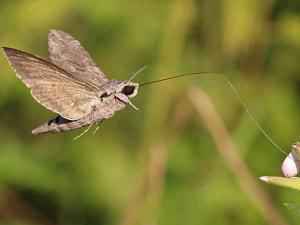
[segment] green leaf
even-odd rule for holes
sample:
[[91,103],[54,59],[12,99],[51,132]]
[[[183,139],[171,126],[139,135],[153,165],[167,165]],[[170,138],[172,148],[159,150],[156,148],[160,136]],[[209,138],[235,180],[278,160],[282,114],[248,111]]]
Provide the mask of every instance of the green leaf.
[[272,184],[281,186],[290,188],[295,189],[300,191],[300,178],[296,177],[288,178],[284,177],[268,176],[262,176],[264,177],[260,177],[260,180],[264,181],[264,182]]

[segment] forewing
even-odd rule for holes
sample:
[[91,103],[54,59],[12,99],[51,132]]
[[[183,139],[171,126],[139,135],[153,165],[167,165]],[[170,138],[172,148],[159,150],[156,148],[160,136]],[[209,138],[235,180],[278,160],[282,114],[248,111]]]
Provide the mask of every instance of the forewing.
[[4,51],[11,65],[14,69],[17,75],[17,77],[23,81],[25,85],[31,89],[32,96],[42,105],[48,109],[59,114],[63,117],[70,120],[76,120],[86,115],[91,112],[93,106],[97,100],[96,92],[86,84],[78,81],[70,74],[51,63],[25,52],[10,48],[4,48]]
[[54,30],[50,30],[48,37],[48,43],[49,57],[52,62],[56,65],[62,68],[68,72],[74,75],[77,79],[85,82],[96,87],[100,87],[101,86],[108,81],[105,75],[93,61],[91,57],[87,51],[81,46],[80,42],[75,39],[70,35],[62,31]]

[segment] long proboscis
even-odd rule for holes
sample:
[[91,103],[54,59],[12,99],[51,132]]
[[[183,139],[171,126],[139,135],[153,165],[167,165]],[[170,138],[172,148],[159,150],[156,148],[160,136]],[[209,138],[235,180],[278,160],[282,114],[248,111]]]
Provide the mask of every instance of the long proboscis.
[[184,73],[175,75],[171,75],[167,77],[161,79],[155,80],[144,82],[139,85],[140,87],[143,86],[152,84],[157,83],[158,83],[169,80],[180,78],[190,76],[198,76],[209,75],[213,75],[226,76],[222,73],[214,72],[194,72],[192,73]]
[[166,81],[185,77],[190,76],[196,76],[213,75],[217,76],[223,79],[227,84],[233,92],[244,109],[245,111],[253,122],[254,122],[256,126],[266,139],[278,150],[285,155],[288,153],[284,151],[282,147],[279,146],[263,128],[250,111],[249,108],[243,100],[238,90],[233,83],[227,76],[222,73],[218,72],[194,72],[192,73],[184,73],[175,75],[171,75],[161,79],[144,82],[139,85],[140,87],[156,83],[158,83]]

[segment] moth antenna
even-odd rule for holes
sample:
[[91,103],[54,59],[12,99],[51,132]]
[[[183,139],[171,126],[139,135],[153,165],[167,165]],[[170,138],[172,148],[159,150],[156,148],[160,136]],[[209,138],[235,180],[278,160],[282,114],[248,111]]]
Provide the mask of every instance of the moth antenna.
[[249,108],[243,100],[238,90],[230,80],[223,73],[215,72],[197,72],[193,73],[185,73],[171,76],[157,80],[149,81],[142,83],[139,85],[140,87],[151,84],[158,83],[165,81],[184,77],[189,76],[200,76],[206,74],[214,75],[218,75],[225,80],[225,81],[234,94],[237,98],[239,102],[242,106],[247,114],[254,123],[261,133],[269,142],[272,145],[278,150],[285,155],[287,155],[287,152],[283,150],[283,148],[279,146],[263,128],[254,116],[250,111]]
[[143,66],[136,71],[133,75],[131,75],[127,82],[129,82],[133,80],[137,75],[144,71],[147,67],[145,64],[144,66]]

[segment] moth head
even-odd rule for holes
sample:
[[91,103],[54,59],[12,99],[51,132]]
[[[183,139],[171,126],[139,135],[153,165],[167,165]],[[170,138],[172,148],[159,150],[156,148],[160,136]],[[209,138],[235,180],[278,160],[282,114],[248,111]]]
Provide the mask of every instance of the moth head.
[[139,84],[137,83],[132,82],[128,81],[127,81],[123,83],[122,82],[118,90],[118,92],[124,94],[122,95],[126,95],[128,98],[132,98],[136,96],[138,92],[138,90]]

